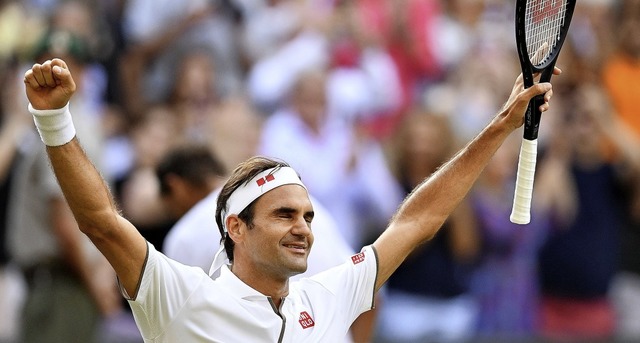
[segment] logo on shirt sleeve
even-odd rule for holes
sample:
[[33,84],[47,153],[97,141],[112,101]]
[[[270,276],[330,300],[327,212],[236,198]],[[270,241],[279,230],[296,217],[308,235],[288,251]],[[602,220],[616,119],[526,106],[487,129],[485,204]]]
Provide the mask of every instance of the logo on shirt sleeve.
[[352,256],[351,255],[351,259],[354,265],[364,261],[365,259],[365,254],[362,252],[356,254]]
[[306,311],[302,311],[300,314],[299,318],[299,322],[303,329],[312,328],[315,324],[315,323],[311,316]]

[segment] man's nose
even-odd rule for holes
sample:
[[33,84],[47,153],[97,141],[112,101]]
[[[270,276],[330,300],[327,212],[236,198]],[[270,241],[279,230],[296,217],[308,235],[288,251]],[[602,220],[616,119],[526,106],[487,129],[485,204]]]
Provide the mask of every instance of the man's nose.
[[292,234],[296,235],[305,236],[309,236],[311,233],[310,223],[302,216],[300,216],[297,221],[296,221],[292,230]]

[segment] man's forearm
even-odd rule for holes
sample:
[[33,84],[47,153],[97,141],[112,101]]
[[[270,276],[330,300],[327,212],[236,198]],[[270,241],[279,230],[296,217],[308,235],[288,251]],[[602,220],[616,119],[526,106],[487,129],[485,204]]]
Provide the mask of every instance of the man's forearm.
[[95,230],[104,225],[115,210],[115,206],[110,193],[102,177],[86,155],[76,137],[70,142],[62,146],[52,147],[47,147],[47,152],[54,172],[64,194],[66,200],[81,230],[90,236],[99,232],[87,232],[87,230]]

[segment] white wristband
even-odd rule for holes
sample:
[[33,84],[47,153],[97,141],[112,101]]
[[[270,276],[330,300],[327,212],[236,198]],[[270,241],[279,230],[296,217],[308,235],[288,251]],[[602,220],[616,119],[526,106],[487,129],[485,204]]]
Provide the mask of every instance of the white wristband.
[[69,109],[69,104],[67,103],[63,108],[47,110],[38,110],[33,108],[31,104],[28,105],[29,112],[33,115],[34,121],[41,138],[45,145],[50,146],[61,146],[71,141],[75,137],[76,132]]

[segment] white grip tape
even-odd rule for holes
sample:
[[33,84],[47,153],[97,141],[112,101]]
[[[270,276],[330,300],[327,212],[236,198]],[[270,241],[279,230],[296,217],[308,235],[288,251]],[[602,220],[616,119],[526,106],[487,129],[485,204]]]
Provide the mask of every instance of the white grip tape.
[[537,153],[537,139],[533,140],[523,139],[520,151],[513,205],[512,211],[510,217],[510,221],[517,224],[528,224],[530,221],[530,216],[531,204],[535,172]]
[[67,103],[63,108],[46,110],[38,110],[33,108],[31,104],[28,105],[29,112],[33,115],[34,121],[41,138],[45,145],[50,146],[61,146],[71,141],[76,134],[76,132],[69,109],[69,104]]

